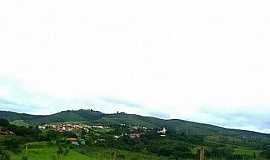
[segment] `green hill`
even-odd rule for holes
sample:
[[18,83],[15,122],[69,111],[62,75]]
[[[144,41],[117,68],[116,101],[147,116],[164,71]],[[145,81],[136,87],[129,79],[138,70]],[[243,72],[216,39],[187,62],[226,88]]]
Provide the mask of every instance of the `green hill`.
[[17,121],[19,120],[29,124],[36,125],[45,123],[64,122],[68,122],[72,121],[77,122],[81,122],[83,121],[88,122],[100,119],[104,114],[100,112],[96,111],[88,110],[81,110],[73,111],[69,110],[67,111],[63,111],[55,114],[47,115],[32,115],[23,113],[19,113],[7,111],[0,111],[0,118],[3,118],[9,120],[10,122]]
[[166,127],[171,131],[177,133],[183,133],[189,135],[194,135],[203,136],[205,140],[212,144],[214,143],[223,144],[248,146],[249,147],[259,147],[264,146],[270,143],[270,135],[266,134],[249,131],[230,129],[219,127],[213,125],[197,123],[188,121],[180,120],[176,119],[166,120],[153,117],[148,117],[132,114],[121,113],[109,114],[105,114],[101,112],[90,110],[69,110],[67,111],[63,111],[55,114],[49,115],[33,115],[11,112],[4,111],[0,111],[0,118],[5,118],[12,122],[14,121],[27,124],[36,125],[45,123],[64,122],[82,122],[90,124],[118,125],[123,124],[134,126],[143,126],[149,128],[157,128]]

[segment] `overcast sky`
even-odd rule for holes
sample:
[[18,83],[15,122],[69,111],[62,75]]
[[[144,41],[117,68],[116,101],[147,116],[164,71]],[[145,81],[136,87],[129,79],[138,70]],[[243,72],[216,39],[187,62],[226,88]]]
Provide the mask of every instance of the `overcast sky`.
[[0,4],[0,110],[6,110],[36,114],[49,114],[68,109],[90,108],[108,113],[119,111],[155,116],[162,118],[176,118],[213,124],[226,127],[246,129],[270,133],[270,19],[269,0],[263,0],[138,0],[134,1],[126,0],[45,0],[2,0]]

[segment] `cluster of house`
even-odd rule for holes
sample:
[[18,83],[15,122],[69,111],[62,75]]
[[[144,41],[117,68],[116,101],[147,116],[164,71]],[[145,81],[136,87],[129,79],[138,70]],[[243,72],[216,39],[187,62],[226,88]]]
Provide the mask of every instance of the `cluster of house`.
[[59,132],[74,131],[86,130],[84,131],[89,132],[89,130],[90,126],[82,124],[78,124],[66,123],[57,123],[55,124],[49,124],[41,125],[40,124],[39,129],[43,130],[41,129],[51,129],[55,130]]
[[[64,122],[66,123],[61,123],[47,124],[41,125],[37,127],[42,130],[48,129],[52,129],[55,130],[59,132],[66,132],[68,131],[77,132],[81,131],[90,132],[90,129],[103,129],[108,128],[108,127],[100,125],[92,125],[92,126],[84,124],[78,123],[70,123]],[[113,138],[118,139],[122,136],[128,136],[133,139],[135,139],[139,138],[148,131],[154,129],[149,129],[145,127],[139,126],[132,126],[134,127],[130,127],[129,133],[122,133],[122,135],[117,136],[116,134]],[[70,142],[72,144],[77,146],[86,144],[85,143],[85,140],[78,138],[67,138],[66,140]],[[163,127],[162,129],[158,129],[156,133],[163,137],[166,136],[167,130],[167,129]],[[106,140],[102,139],[99,139],[94,142],[96,143],[101,143]],[[125,126],[125,124],[121,124],[121,126]]]
[[0,127],[0,135],[13,135],[14,133],[13,132],[8,130],[8,129]]
[[88,132],[91,130],[89,129],[98,128],[102,128],[100,129],[106,128],[106,127],[99,125],[94,125],[92,126],[84,124],[76,123],[56,123],[54,124],[47,124],[41,125],[40,124],[39,129],[43,130],[46,129],[51,129],[55,130],[59,132],[74,131],[83,131]]
[[[139,127],[135,126],[131,128],[130,132],[129,137],[133,139],[139,138],[146,132],[147,132],[148,129],[145,127]],[[167,129],[163,127],[162,129],[157,130],[157,135],[158,133],[161,137],[165,137],[167,132]]]
[[129,137],[133,139],[140,138],[147,130],[147,128],[145,127],[134,126],[130,128],[130,130]]

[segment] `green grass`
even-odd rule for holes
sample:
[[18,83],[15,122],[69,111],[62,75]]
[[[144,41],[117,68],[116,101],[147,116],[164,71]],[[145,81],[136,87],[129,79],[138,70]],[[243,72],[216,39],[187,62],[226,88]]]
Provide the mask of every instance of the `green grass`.
[[[124,155],[126,160],[139,160],[143,159],[148,160],[163,160],[163,159],[154,155],[150,154],[134,153],[134,152],[106,149],[98,147],[85,147],[82,149],[70,149],[69,153],[65,156],[64,157],[63,155],[61,160],[109,160],[112,158],[112,154],[113,152],[117,152],[119,154]],[[22,156],[26,154],[28,158],[28,160],[54,160],[56,156],[57,147],[54,145],[50,144],[46,142],[33,142],[35,143],[30,143],[29,142],[27,151],[23,151],[22,153],[16,154],[10,152],[11,158],[11,160],[21,160]]]
[[[23,153],[17,154],[11,154],[11,160],[21,160],[21,158],[24,154],[27,155],[28,159],[31,160],[53,160],[56,155],[57,147],[54,145],[49,144],[45,142],[39,142],[41,143],[36,142],[34,143],[29,143],[28,145],[28,149],[27,151],[23,151]],[[74,150],[70,150],[70,151],[67,156],[63,156],[62,160],[79,160],[77,159],[84,160],[93,160],[91,159],[85,155],[82,154]]]
[[93,130],[99,133],[103,133],[101,134],[107,133],[114,130],[115,129],[109,128],[96,128]]
[[261,151],[247,148],[241,147],[237,147],[239,148],[234,149],[234,153],[236,154],[240,154],[245,155],[253,156],[254,152],[256,155],[259,155]]
[[94,160],[108,160],[112,159],[113,156],[112,153],[117,153],[124,156],[126,160],[163,160],[163,159],[165,160],[165,158],[159,157],[153,154],[147,154],[132,152],[120,150],[114,149],[107,149],[96,147],[91,148],[87,147],[87,148],[82,149],[83,154],[87,155],[89,157]]
[[0,135],[0,142],[4,141],[4,140],[9,137],[11,136]]
[[14,125],[21,126],[29,127],[29,124],[23,120],[17,120],[10,122],[10,123]]

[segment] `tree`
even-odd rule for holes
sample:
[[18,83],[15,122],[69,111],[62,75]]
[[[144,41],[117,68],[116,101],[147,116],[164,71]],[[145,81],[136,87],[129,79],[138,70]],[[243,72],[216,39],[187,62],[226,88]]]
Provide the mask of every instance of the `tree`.
[[233,148],[227,147],[217,147],[213,148],[211,150],[207,151],[207,157],[216,158],[220,158],[231,159],[232,156],[233,158]]
[[63,156],[64,152],[63,148],[59,146],[57,152],[57,156],[59,160],[63,159],[62,158],[62,154]]
[[262,157],[269,159],[270,159],[270,148],[268,148],[264,150],[260,153]]
[[58,146],[57,155],[58,159],[61,160],[62,158],[62,156],[66,156],[69,152],[69,150],[68,146],[60,144]]
[[255,158],[257,157],[255,152],[253,152],[253,159],[257,159]]
[[54,141],[55,141],[61,137],[59,133],[57,131],[53,130],[50,130],[46,131],[44,136],[47,138],[44,138],[53,142]]
[[125,156],[120,154],[121,155],[117,155],[116,157],[116,160],[125,160]]
[[20,151],[20,147],[19,147],[21,143],[22,142],[18,139],[14,137],[11,138],[6,140],[2,143],[7,147],[8,150],[15,152],[19,152]]
[[10,160],[10,155],[7,153],[9,152],[3,151],[0,150],[0,160]]
[[28,160],[28,157],[25,155],[23,155],[21,159],[22,160]]
[[94,144],[95,140],[94,136],[90,135],[86,138],[86,141],[88,146],[92,146]]
[[125,160],[125,156],[121,154],[118,152],[114,152],[113,155],[114,153],[113,159],[116,160]]
[[2,119],[1,117],[0,122],[0,126],[4,127],[8,127],[9,125],[9,121],[5,119]]

